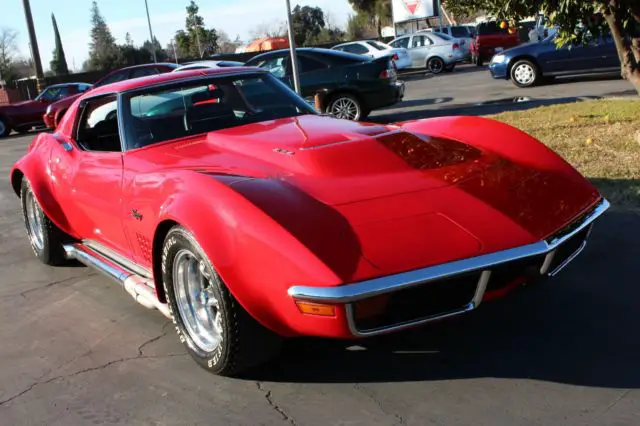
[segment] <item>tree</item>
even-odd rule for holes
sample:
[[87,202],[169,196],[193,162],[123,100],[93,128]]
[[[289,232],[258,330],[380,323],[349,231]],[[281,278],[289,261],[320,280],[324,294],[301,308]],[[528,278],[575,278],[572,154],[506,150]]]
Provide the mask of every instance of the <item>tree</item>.
[[285,37],[287,34],[287,27],[285,22],[279,21],[274,21],[270,24],[264,23],[259,25],[250,31],[249,33],[252,39],[257,39],[275,37]]
[[154,41],[152,44],[148,39],[144,42],[140,49],[148,54],[149,61],[152,61],[153,57],[153,50],[156,54],[156,58],[158,62],[164,62],[167,58],[167,53],[162,47],[160,43],[154,35]]
[[[365,16],[371,26],[376,29],[379,38],[382,36],[382,27],[391,23],[392,19],[391,0],[349,0],[349,2],[356,12]],[[462,3],[465,0],[457,0]]]
[[632,83],[640,95],[640,1],[636,0],[480,0],[447,0],[447,6],[455,15],[468,13],[473,10],[484,9],[491,15],[501,19],[517,22],[526,17],[535,15],[540,12],[545,14],[558,29],[557,45],[573,44],[586,42],[589,36],[596,38],[609,34],[613,37],[621,63],[621,75]]
[[127,32],[125,36],[125,44],[129,46],[133,46],[134,44],[131,36],[129,32]]
[[239,40],[239,36],[236,37],[236,41],[232,42],[228,35],[223,31],[218,31],[218,37],[219,53],[234,53],[238,47],[242,44]]
[[209,56],[218,50],[218,36],[215,29],[206,29],[204,26],[204,19],[198,14],[199,8],[194,0],[191,0],[189,5],[186,7],[187,15],[185,23],[185,30],[180,30],[176,32],[176,41],[178,53],[180,57],[197,57],[201,58],[208,54]]
[[14,56],[17,52],[16,38],[18,33],[15,30],[7,28],[2,28],[0,31],[0,81],[4,80],[6,82],[11,81],[17,77],[17,74],[15,68],[15,60]]
[[91,18],[92,27],[90,32],[89,55],[89,59],[85,64],[90,70],[106,70],[114,68],[122,59],[114,38],[108,26],[100,13],[96,0],[92,1]]
[[54,75],[65,75],[69,74],[67,63],[60,36],[56,20],[53,12],[51,16],[54,30],[55,43],[55,47],[53,53],[53,58],[50,63],[50,69]]
[[297,46],[305,46],[309,45],[309,42],[318,37],[321,31],[325,26],[324,14],[322,8],[308,6],[300,7],[298,4],[292,11],[292,25],[294,34],[294,38]]

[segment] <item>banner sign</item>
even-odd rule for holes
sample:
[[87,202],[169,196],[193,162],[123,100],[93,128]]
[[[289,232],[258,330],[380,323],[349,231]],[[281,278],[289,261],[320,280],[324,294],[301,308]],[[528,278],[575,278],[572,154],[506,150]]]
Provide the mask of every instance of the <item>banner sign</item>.
[[437,4],[437,0],[392,0],[392,5],[393,19],[394,23],[404,22],[409,20],[422,19],[439,16]]

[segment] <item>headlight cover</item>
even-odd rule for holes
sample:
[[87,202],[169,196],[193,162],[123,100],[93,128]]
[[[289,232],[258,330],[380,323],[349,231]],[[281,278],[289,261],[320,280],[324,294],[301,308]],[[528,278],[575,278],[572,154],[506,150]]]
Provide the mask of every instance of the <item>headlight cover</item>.
[[51,103],[47,108],[46,110],[46,114],[49,115],[51,114],[52,107]]
[[495,55],[494,55],[491,61],[491,63],[500,64],[504,63],[506,60],[506,58],[504,54],[497,54]]

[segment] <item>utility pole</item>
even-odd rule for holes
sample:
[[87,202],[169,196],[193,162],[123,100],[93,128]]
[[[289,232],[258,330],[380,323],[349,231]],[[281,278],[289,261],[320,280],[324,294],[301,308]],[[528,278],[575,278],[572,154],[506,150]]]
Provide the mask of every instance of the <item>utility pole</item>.
[[154,40],[154,36],[153,36],[150,18],[148,5],[147,0],[145,0],[145,5],[147,16],[149,29],[151,46],[153,59],[153,60],[155,64],[157,62],[156,51]]
[[294,86],[294,90],[301,96],[300,80],[299,79],[298,65],[295,40],[292,23],[291,11],[290,4],[290,0],[286,0],[287,19],[288,31],[288,35],[290,47],[290,51],[292,64],[292,69]]
[[39,93],[43,89],[45,84],[43,71],[36,37],[32,16],[29,0],[23,0],[23,6],[28,30],[31,49],[32,57],[34,64],[36,73],[37,89]]

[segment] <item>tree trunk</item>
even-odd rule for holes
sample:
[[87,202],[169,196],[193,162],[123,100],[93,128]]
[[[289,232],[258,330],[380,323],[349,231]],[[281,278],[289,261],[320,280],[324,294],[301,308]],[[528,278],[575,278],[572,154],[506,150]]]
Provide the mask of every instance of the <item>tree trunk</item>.
[[630,5],[624,6],[615,1],[611,1],[605,11],[604,16],[609,26],[617,49],[621,64],[621,75],[631,83],[640,96],[640,34],[625,34],[624,26],[624,15],[637,19],[635,12]]

